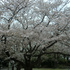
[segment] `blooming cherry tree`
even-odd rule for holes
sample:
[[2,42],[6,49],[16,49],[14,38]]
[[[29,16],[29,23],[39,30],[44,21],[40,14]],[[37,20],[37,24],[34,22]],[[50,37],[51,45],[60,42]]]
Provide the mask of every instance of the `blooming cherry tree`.
[[[1,40],[0,44],[1,48],[0,46],[0,54],[4,54],[4,56],[2,55],[1,57],[6,59],[4,60],[15,60],[13,61],[18,62],[17,70],[20,70],[20,65],[23,65],[24,69],[27,70],[32,70],[33,66],[38,63],[39,63],[42,55],[47,53],[49,48],[53,46],[55,44],[59,42],[66,44],[63,42],[68,40],[70,41],[70,12],[69,14],[70,8],[67,8],[67,4],[69,3],[69,0],[65,1],[59,0],[60,1],[56,0],[54,0],[50,1],[52,0],[47,1],[41,0],[11,0],[13,1],[9,0],[5,0],[7,1],[2,1],[4,2],[0,4],[1,6],[0,13],[1,11],[0,16],[1,14],[0,19],[0,42]],[[67,41],[66,45],[68,43]]]

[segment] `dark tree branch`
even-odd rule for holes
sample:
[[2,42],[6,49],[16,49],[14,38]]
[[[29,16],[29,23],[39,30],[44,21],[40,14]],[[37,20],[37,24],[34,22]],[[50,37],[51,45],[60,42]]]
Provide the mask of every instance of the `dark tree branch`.
[[36,51],[37,53],[37,51],[40,46],[40,44],[34,48],[33,49],[32,55],[33,53],[33,56]]
[[[25,6],[18,9],[18,8],[22,2],[15,8],[15,10],[13,11],[13,16],[9,18],[8,22],[10,23],[12,19],[14,18],[14,17],[18,12],[21,11],[22,9],[27,7],[27,4]],[[8,25],[8,29],[10,29],[10,24]],[[23,2],[24,2],[25,0]],[[18,10],[17,9],[18,9]]]
[[35,29],[37,27],[43,22],[46,15],[46,13],[44,13],[43,17],[39,24],[38,24],[33,28]]
[[7,39],[5,35],[2,35],[1,40],[2,41],[3,41],[5,45],[7,40]]

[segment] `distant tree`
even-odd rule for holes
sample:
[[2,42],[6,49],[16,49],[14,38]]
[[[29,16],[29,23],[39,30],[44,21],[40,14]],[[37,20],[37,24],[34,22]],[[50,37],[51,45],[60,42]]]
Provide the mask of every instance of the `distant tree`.
[[[65,40],[67,41],[69,40],[70,42],[70,14],[69,10],[70,8],[67,8],[67,4],[69,3],[69,0],[64,1],[60,0],[59,1],[57,0],[51,0],[53,1],[49,0],[47,1],[41,0],[4,0],[6,1],[2,1],[0,5],[1,5],[0,12],[1,12],[0,15],[0,51],[1,49],[0,53],[2,54],[2,51],[3,52],[5,56],[5,61],[6,60],[13,60],[19,63],[17,65],[17,70],[19,70],[21,69],[21,65],[23,65],[24,69],[25,70],[32,70],[32,69],[34,65],[39,63],[42,56],[44,54],[48,53],[48,49],[54,45],[55,44],[59,42],[64,42]],[[4,59],[4,56],[2,55],[3,57]],[[56,49],[55,51],[57,52]],[[63,45],[62,47],[64,47]]]

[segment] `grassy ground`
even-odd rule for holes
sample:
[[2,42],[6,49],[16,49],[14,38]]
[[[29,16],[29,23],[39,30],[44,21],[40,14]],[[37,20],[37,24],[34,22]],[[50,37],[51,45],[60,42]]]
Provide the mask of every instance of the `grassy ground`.
[[39,69],[32,69],[35,70],[69,70],[67,69],[50,69],[43,68]]
[[[35,68],[32,70],[70,70],[70,69],[54,69],[42,68]],[[3,68],[5,69],[0,69],[1,70],[8,70],[8,68]],[[25,70],[23,69],[22,69],[20,70]],[[10,68],[10,70],[11,70],[11,69]],[[16,69],[15,68],[15,70],[16,70]]]
[[[69,70],[67,69],[53,69],[41,68],[36,68],[32,70]],[[25,69],[20,69],[23,70]]]

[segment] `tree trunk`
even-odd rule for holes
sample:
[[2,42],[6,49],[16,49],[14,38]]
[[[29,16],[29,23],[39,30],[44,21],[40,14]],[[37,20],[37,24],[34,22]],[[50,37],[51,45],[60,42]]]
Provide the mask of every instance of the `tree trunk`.
[[11,66],[11,63],[9,61],[8,66],[8,70],[10,70]]
[[14,64],[12,67],[12,70],[14,70]]
[[67,56],[67,61],[69,61],[69,56]]
[[33,65],[31,63],[31,55],[28,56],[24,55],[25,61],[25,63],[24,70],[32,70]]
[[32,67],[25,67],[24,70],[32,70]]
[[21,70],[21,68],[19,64],[18,64],[16,68],[16,70]]
[[17,70],[21,70],[20,65],[19,67],[18,65]]

